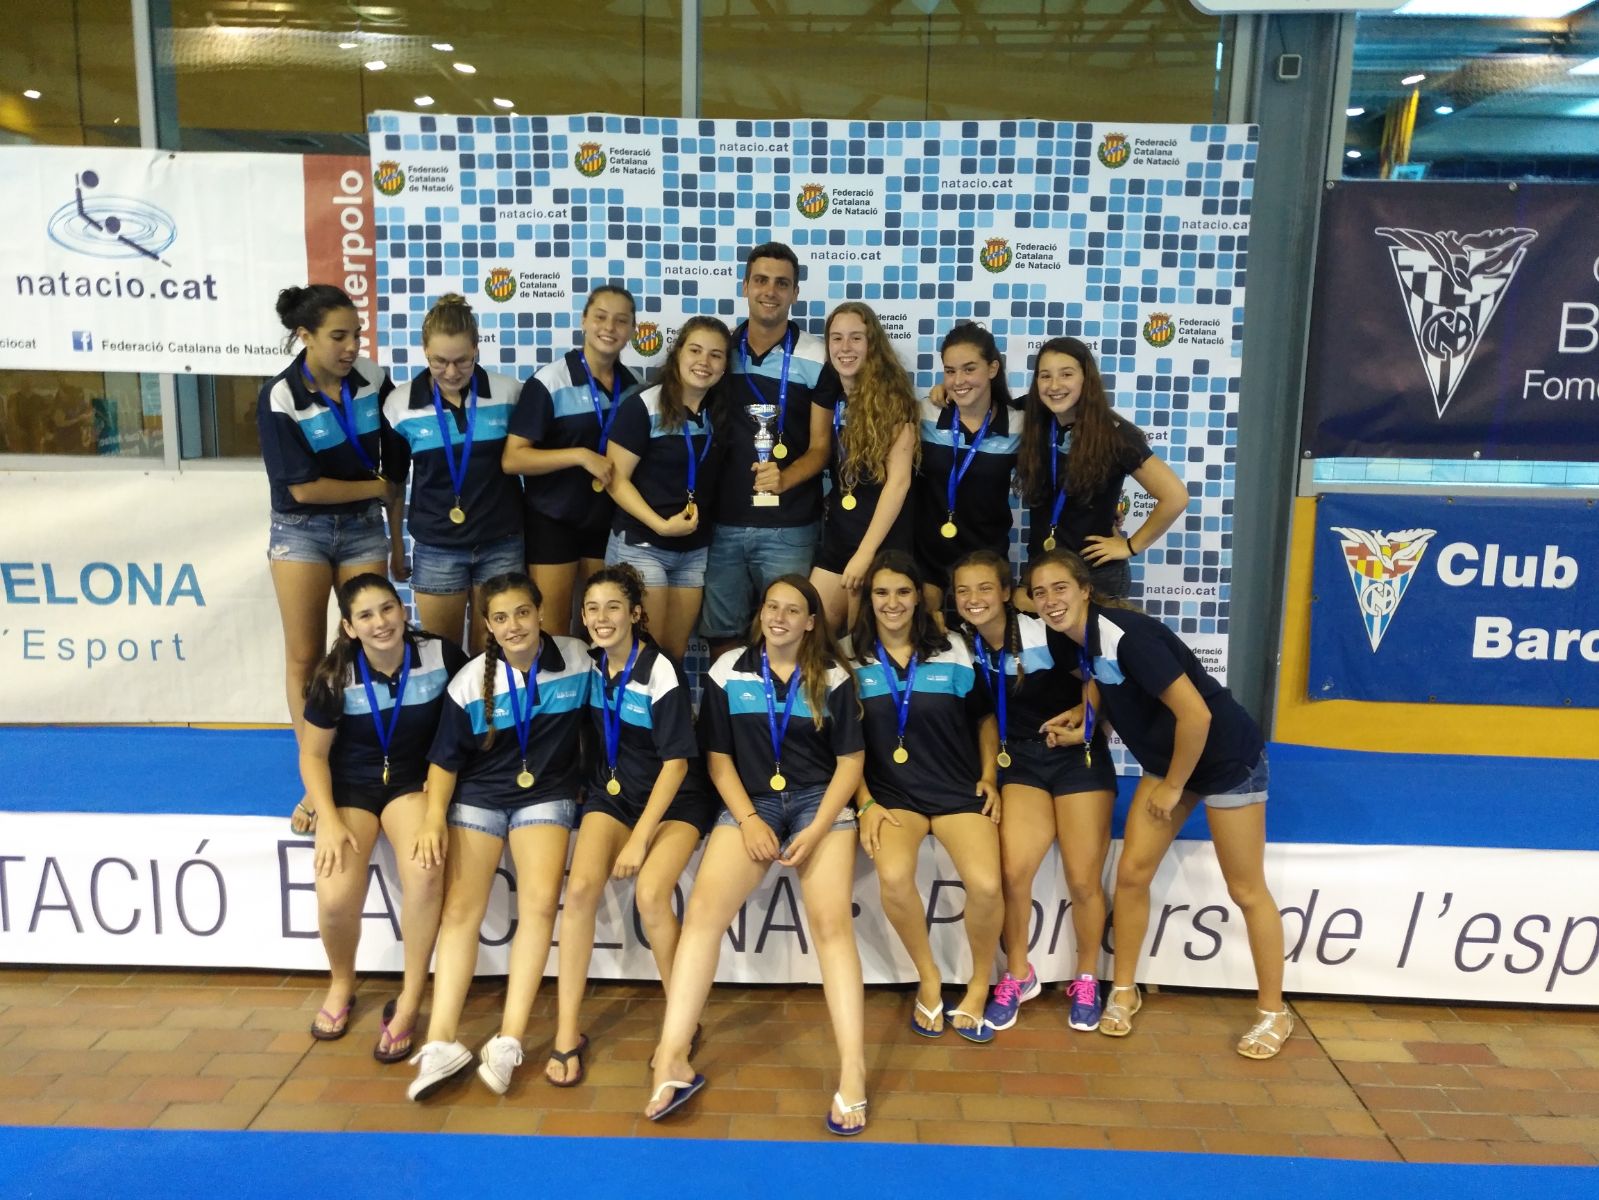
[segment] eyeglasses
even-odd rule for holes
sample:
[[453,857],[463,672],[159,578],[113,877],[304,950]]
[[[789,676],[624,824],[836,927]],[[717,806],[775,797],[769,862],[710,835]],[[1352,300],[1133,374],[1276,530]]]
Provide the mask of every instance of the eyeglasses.
[[454,359],[443,359],[430,357],[426,360],[430,370],[436,375],[448,371],[462,371],[469,370],[476,365],[476,356],[470,356]]

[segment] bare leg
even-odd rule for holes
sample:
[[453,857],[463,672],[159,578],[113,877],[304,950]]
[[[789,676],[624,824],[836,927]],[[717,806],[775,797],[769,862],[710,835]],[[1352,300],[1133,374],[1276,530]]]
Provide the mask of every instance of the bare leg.
[[[815,941],[824,989],[840,1061],[840,1080],[837,1091],[847,1106],[866,1099],[864,1044],[864,987],[852,916],[853,879],[858,843],[854,830],[836,830],[825,836],[798,870],[809,928]],[[865,1112],[842,1113],[834,1105],[833,1120],[849,1129],[865,1124]]]
[[390,1026],[396,1040],[414,1028],[427,983],[428,971],[439,929],[444,890],[444,872],[438,869],[425,869],[411,859],[411,852],[426,813],[426,798],[420,791],[393,800],[383,809],[382,826],[394,850],[402,892],[400,917],[404,952],[404,977]]
[[685,822],[673,820],[661,823],[636,881],[635,901],[665,992],[668,988],[681,929],[672,904],[678,883],[688,862],[701,839],[699,829]]
[[1282,919],[1266,881],[1264,869],[1265,826],[1265,803],[1238,808],[1206,808],[1214,848],[1232,900],[1242,910],[1257,979],[1260,1009],[1270,1012],[1283,1011],[1282,981],[1284,968]]
[[[897,809],[893,811],[900,825],[885,821],[881,825],[880,844],[874,861],[883,909],[917,971],[919,981],[917,1002],[926,1010],[942,1014],[942,977],[931,950],[922,898],[916,888],[915,872],[921,844],[932,825],[927,818],[909,810]],[[924,1028],[942,1029],[941,1014],[938,1021]],[[925,1020],[918,1015],[918,1025]]]
[[457,1039],[459,1020],[476,966],[480,933],[497,867],[503,854],[504,840],[482,832],[449,826],[445,867],[445,887],[434,973],[434,986],[427,1040],[449,1042]]
[[305,688],[310,676],[327,650],[326,612],[334,578],[333,569],[324,563],[272,561],[270,570],[278,603],[285,641],[286,693],[289,715],[298,741],[302,731]]
[[[1181,826],[1192,810],[1192,803],[1186,793],[1167,821],[1160,821],[1149,815],[1145,803],[1148,794],[1160,779],[1146,773],[1140,780],[1128,813],[1122,854],[1117,871],[1113,917],[1114,943],[1113,986],[1117,988],[1133,988],[1148,922],[1150,885],[1155,873]],[[1108,1017],[1101,1020],[1100,1032],[1115,1036],[1126,1032],[1123,1023]]]
[[813,566],[808,579],[816,589],[822,601],[828,627],[836,634],[845,628],[847,605],[847,595],[841,574]]
[[423,629],[457,645],[466,645],[467,593],[439,594],[424,593],[413,589],[420,623]]
[[956,1017],[957,1026],[969,1028],[981,1023],[993,969],[1004,912],[1002,896],[999,833],[991,820],[977,812],[935,817],[931,831],[950,856],[965,891],[965,926],[972,956],[972,973],[959,1009],[974,1016],[970,1027]]
[[541,628],[549,634],[568,635],[571,630],[571,613],[574,583],[577,571],[577,562],[561,564],[545,564],[529,565],[528,572],[540,591],[543,601],[540,607]]
[[[553,1050],[571,1050],[580,1043],[580,1007],[584,996],[593,949],[596,915],[614,863],[629,834],[628,828],[609,814],[592,811],[583,817],[577,836],[561,912],[561,940],[558,963],[558,1015]],[[562,1063],[552,1058],[546,1067],[546,1074],[553,1082],[565,1082],[581,1068],[576,1059]]]
[[659,629],[658,639],[669,655],[679,662],[684,658],[701,610],[703,588],[686,587],[649,589],[646,593],[646,607],[651,594],[664,594],[664,615],[658,627],[653,612],[651,616],[651,630]]
[[1115,794],[1108,790],[1063,796],[1054,798],[1055,820],[1068,891],[1072,902],[1077,975],[1097,975],[1099,948],[1106,921],[1106,900],[1103,882],[1103,873],[1110,842],[1111,822]]
[[510,947],[505,1002],[500,1035],[520,1040],[525,1034],[533,1003],[546,966],[565,873],[569,831],[564,825],[538,824],[512,829],[509,838],[517,880],[518,925]]
[[1007,783],[1004,788],[1000,833],[1004,902],[1003,938],[1006,957],[1006,969],[1015,979],[1024,980],[1029,973],[1028,942],[1032,920],[1032,890],[1037,871],[1055,835],[1056,828],[1050,798],[1043,789]]
[[[356,849],[346,852],[344,867],[316,880],[319,926],[330,969],[329,987],[321,1005],[322,1011],[337,1017],[344,1009],[354,992],[356,984],[356,956],[361,933],[361,912],[367,888],[370,857],[378,832],[378,817],[361,809],[339,808],[339,817],[356,838]],[[320,1015],[315,1019],[319,1028],[331,1031],[330,1023]]]

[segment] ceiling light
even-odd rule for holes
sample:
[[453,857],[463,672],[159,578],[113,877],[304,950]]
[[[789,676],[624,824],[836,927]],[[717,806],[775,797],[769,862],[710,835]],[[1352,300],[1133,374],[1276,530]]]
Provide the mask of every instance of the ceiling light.
[[1590,117],[1599,117],[1599,99],[1589,99],[1575,104],[1564,109],[1564,114],[1569,116]]
[[352,41],[339,42],[338,47],[342,50],[348,50],[358,48],[359,43]]
[[364,63],[364,67],[370,71],[381,71],[385,69],[387,65],[385,61],[381,60],[371,60]]
[[1346,158],[1351,159],[1358,159],[1362,157],[1361,151],[1357,149],[1351,149],[1346,152]]
[[419,107],[428,107],[434,104],[434,97],[423,95],[414,98],[414,104]]
[[509,99],[498,97],[492,99],[493,104],[501,108],[510,109],[514,107],[514,102]]
[[442,52],[450,52],[454,50],[453,44],[448,42],[435,42],[431,44],[433,49]]
[[1568,73],[1575,75],[1599,75],[1599,58],[1594,58],[1581,63],[1571,68]]
[[1445,104],[1436,106],[1434,110],[1436,115],[1445,116],[1453,114],[1456,110],[1450,105]]
[[41,98],[42,94],[39,90],[30,88],[23,91],[23,96],[31,100],[37,100]]
[[1351,106],[1346,109],[1346,117],[1353,118],[1365,115],[1366,109],[1361,106]]
[[470,75],[476,73],[476,67],[469,63],[457,62],[452,65],[456,71],[461,73]]
[[1402,78],[1401,83],[1402,86],[1410,86],[1418,84],[1427,78],[1426,73],[1416,73]]
[[1410,0],[1392,14],[1402,16],[1432,16],[1498,18],[1548,19],[1564,17],[1584,7],[1591,0]]

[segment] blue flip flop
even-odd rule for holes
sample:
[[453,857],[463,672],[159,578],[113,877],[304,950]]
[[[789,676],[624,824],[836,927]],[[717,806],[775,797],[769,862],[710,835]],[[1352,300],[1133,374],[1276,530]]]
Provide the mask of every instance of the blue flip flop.
[[696,1074],[691,1081],[668,1081],[659,1086],[652,1097],[652,1103],[667,1087],[676,1089],[675,1094],[666,1107],[650,1116],[651,1121],[659,1121],[679,1109],[706,1086],[707,1080],[703,1074]]
[[[945,1012],[945,1023],[964,1039],[977,1044],[986,1044],[995,1039],[995,1030],[982,1019],[962,1010],[946,1007]],[[959,1016],[976,1021],[975,1027],[967,1028],[955,1024],[953,1018]]]
[[[851,1127],[835,1122],[830,1109],[826,1115],[825,1124],[829,1132],[839,1137],[851,1137],[863,1133],[866,1127],[864,1123],[859,1126]],[[834,1103],[845,1116],[858,1112],[863,1113],[867,1110],[868,1101],[864,1099],[856,1104],[848,1105],[844,1102],[840,1093],[834,1093]]]
[[919,1016],[929,1022],[939,1020],[941,1015],[938,1010],[930,1009],[922,1005],[918,999],[915,1003],[915,1013],[910,1022],[911,1031],[918,1035],[927,1038],[938,1038],[942,1036],[947,1025],[947,1020],[941,1023],[938,1029],[931,1029],[919,1023],[915,1017]]

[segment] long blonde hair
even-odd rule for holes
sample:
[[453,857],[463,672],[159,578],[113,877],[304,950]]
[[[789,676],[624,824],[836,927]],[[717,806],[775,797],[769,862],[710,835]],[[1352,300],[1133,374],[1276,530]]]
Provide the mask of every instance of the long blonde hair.
[[[913,386],[872,308],[859,301],[844,301],[826,319],[824,342],[830,334],[835,319],[843,313],[860,317],[866,331],[866,349],[853,393],[848,399],[847,419],[840,434],[844,455],[841,485],[848,488],[868,480],[878,483],[885,481],[887,460],[900,425],[910,423],[914,429],[919,417]],[[920,457],[920,438],[914,439],[916,459]]]

